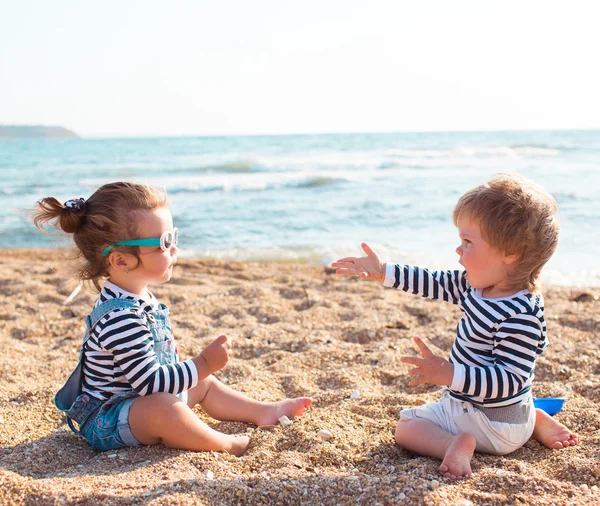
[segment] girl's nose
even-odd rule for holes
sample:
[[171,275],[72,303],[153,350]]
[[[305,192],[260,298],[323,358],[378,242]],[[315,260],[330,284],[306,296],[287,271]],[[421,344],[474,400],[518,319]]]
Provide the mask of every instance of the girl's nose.
[[460,247],[457,247],[455,251],[456,251],[456,253],[460,256],[462,256],[462,246],[458,246]]

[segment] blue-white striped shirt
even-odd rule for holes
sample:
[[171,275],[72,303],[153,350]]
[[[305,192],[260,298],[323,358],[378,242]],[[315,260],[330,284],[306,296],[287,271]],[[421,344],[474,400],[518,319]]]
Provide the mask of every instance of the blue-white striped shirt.
[[[100,320],[94,328],[85,346],[83,391],[97,398],[105,400],[117,393],[134,389],[141,395],[147,395],[157,392],[165,392],[176,394],[191,388],[198,383],[197,370],[192,360],[161,366],[154,351],[152,336],[143,317],[130,309],[116,309]],[[96,306],[109,299],[120,298],[138,301],[143,311],[152,311],[159,308],[159,303],[151,293],[149,301],[123,290],[107,280],[95,305]]]
[[480,291],[471,287],[465,277],[465,271],[439,271],[433,272],[423,268],[403,265],[386,264],[386,275],[383,286],[396,288],[431,299],[439,299],[459,305],[463,314],[457,326],[457,334],[450,353],[450,361],[454,366],[454,377],[448,391],[455,398],[490,407],[506,406],[518,403],[530,395],[536,360],[547,346],[546,327],[544,315],[544,303],[541,294],[524,290],[507,297],[495,299],[484,298]]

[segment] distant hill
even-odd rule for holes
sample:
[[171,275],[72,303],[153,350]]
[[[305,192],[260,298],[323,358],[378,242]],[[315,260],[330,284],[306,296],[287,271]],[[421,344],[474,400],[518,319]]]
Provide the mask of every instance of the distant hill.
[[0,124],[0,139],[56,139],[77,138],[80,136],[74,132],[63,127],[55,126],[27,125],[4,125]]

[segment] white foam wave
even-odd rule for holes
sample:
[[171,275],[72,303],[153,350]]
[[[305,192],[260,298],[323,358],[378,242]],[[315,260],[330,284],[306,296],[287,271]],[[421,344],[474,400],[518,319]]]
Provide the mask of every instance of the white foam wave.
[[560,155],[560,150],[556,149],[545,148],[529,146],[525,146],[521,147],[513,148],[518,154],[535,157],[552,157]]
[[423,163],[432,159],[458,159],[488,157],[511,158],[550,156],[559,156],[561,150],[534,146],[515,146],[503,145],[501,146],[484,146],[460,147],[449,149],[404,149],[398,148],[378,149],[370,151],[334,152],[310,152],[276,156],[262,156],[255,158],[258,166],[274,169],[317,167],[374,168],[386,163],[395,162],[402,164],[418,162]]
[[[151,177],[137,182],[142,182],[158,188],[164,187],[170,193],[187,193],[215,191],[233,192],[238,191],[259,191],[284,187],[289,188],[311,188],[347,182],[365,183],[379,176],[376,172],[368,171],[355,172],[317,171],[289,172],[231,173],[192,175],[173,175],[166,177],[155,178]],[[110,181],[103,179],[85,179],[79,182],[84,186],[97,187]]]
[[542,271],[540,278],[543,283],[549,285],[554,285],[576,287],[600,287],[600,271],[574,270],[564,269],[566,270],[556,270]]
[[529,159],[543,157],[555,157],[560,154],[560,150],[536,146],[502,146],[467,146],[448,148],[414,149],[398,148],[386,148],[367,150],[337,151],[324,150],[320,151],[296,151],[283,154],[266,154],[257,152],[239,152],[215,154],[178,155],[139,162],[121,162],[117,163],[105,162],[94,167],[94,172],[112,175],[118,171],[121,178],[124,174],[133,177],[137,174],[145,174],[152,177],[156,174],[184,175],[188,178],[198,176],[215,176],[220,177],[228,174],[253,176],[264,173],[304,173],[314,171],[338,171],[353,172],[396,169],[413,170],[423,170],[453,167],[466,168],[479,168],[482,164],[495,165],[496,170],[502,169],[509,160],[513,165]]

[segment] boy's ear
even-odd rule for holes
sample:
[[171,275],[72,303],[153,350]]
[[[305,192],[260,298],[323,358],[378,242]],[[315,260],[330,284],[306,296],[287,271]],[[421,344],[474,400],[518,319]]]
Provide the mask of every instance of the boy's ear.
[[514,263],[518,260],[519,256],[518,254],[505,254],[504,257],[504,262],[506,265],[510,265]]

